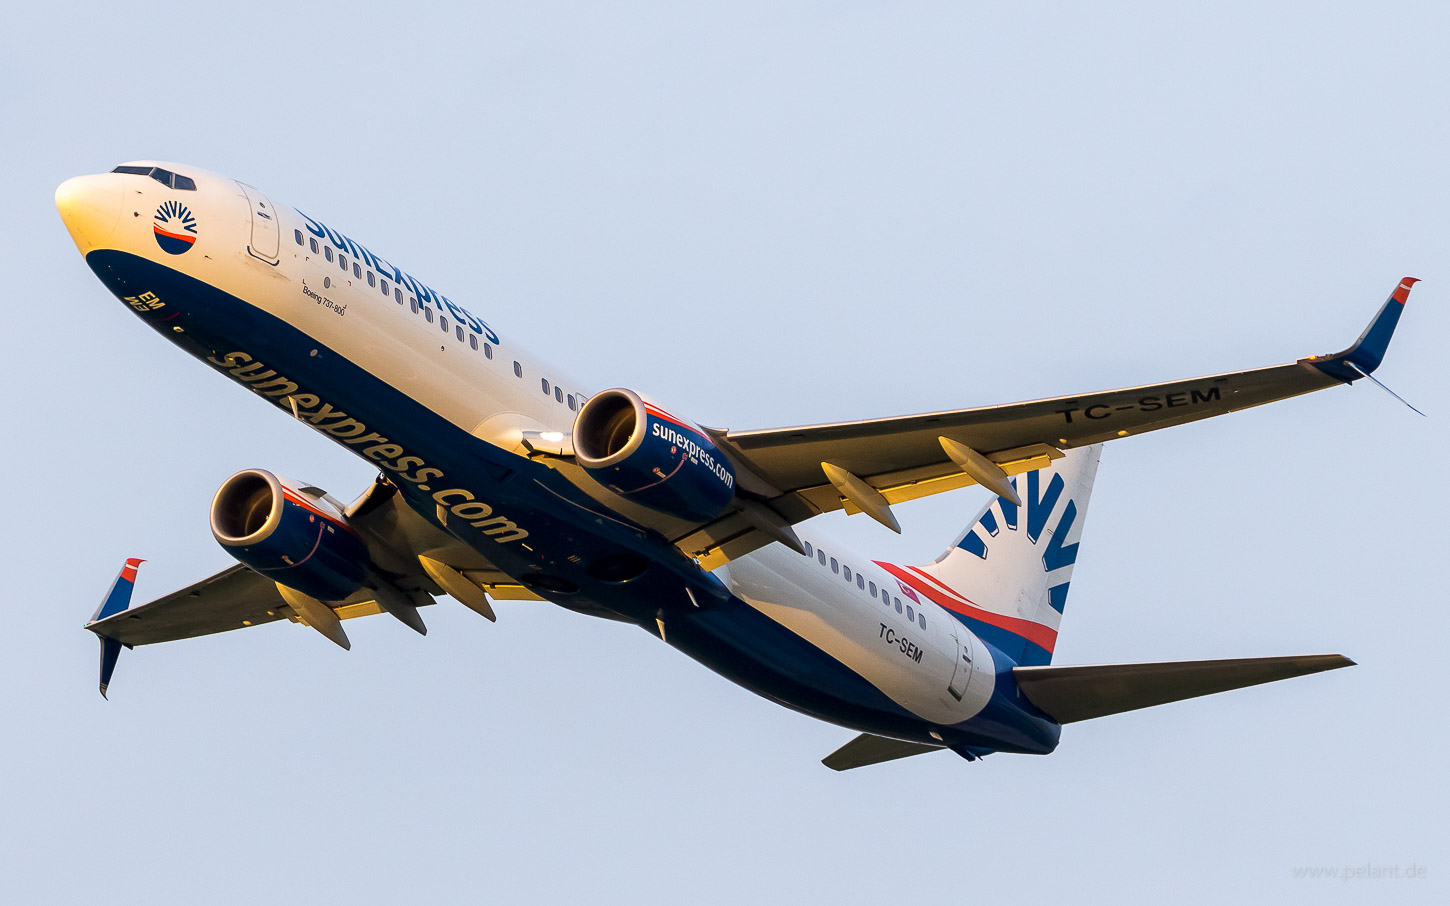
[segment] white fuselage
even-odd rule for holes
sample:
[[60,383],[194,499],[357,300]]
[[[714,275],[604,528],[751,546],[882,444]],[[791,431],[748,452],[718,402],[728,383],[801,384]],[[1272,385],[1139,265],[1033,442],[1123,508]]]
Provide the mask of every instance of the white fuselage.
[[[459,428],[504,450],[519,453],[522,431],[569,433],[587,389],[568,375],[498,336],[493,326],[400,271],[372,251],[291,207],[276,206],[260,191],[214,174],[174,165],[197,182],[197,191],[178,192],[142,175],[107,174],[78,178],[60,189],[73,195],[67,224],[82,251],[113,249],[141,256],[216,287],[284,321]],[[925,723],[946,726],[962,723],[981,711],[993,693],[995,667],[989,652],[951,613],[929,601],[912,599],[886,570],[810,531],[801,531],[812,552],[805,558],[775,543],[715,570],[734,596],[773,622],[829,655]],[[239,335],[232,349],[219,349],[206,361],[286,411],[300,402],[303,417],[328,403],[289,393],[288,362],[262,361]],[[180,197],[195,218],[194,246],[182,254],[167,254],[152,235],[153,210]],[[371,437],[329,432],[363,457],[384,464],[403,455],[388,443],[385,423],[367,424]],[[166,299],[126,299],[139,312]]]

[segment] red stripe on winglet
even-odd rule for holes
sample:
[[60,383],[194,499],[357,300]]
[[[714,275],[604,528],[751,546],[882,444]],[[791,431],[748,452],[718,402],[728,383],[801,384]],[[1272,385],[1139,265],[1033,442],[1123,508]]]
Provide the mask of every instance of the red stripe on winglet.
[[137,573],[137,569],[141,563],[146,562],[142,559],[136,558],[127,558],[120,577],[125,581],[134,583]]
[[1394,292],[1392,297],[1402,305],[1406,303],[1410,291],[1415,283],[1420,282],[1419,278],[1404,277]]

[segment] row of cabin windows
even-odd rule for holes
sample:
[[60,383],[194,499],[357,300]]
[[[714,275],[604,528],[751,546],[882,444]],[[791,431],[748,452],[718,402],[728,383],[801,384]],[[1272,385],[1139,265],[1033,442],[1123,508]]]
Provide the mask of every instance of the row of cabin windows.
[[[353,259],[351,267],[354,277],[359,280],[365,279],[370,287],[379,289],[384,298],[392,297],[399,306],[404,305],[404,295],[400,286],[392,284],[388,279],[379,277],[370,269],[364,271],[359,262]],[[487,342],[480,343],[477,335],[455,322],[451,326],[447,316],[440,315],[437,320],[443,333],[453,333],[459,343],[467,342],[474,351],[481,350],[488,359],[493,359],[493,347]],[[349,260],[345,254],[335,254],[331,246],[326,245],[320,246],[315,238],[309,237],[305,240],[300,230],[294,230],[296,245],[309,247],[314,254],[322,253],[328,263],[336,262],[345,274],[349,269]],[[422,313],[428,323],[435,323],[434,310],[426,305],[420,305],[415,296],[410,295],[407,300],[413,314]],[[331,277],[324,277],[324,288],[331,288]]]
[[[898,597],[892,596],[884,586],[879,589],[874,581],[868,581],[858,570],[854,573],[848,565],[841,564],[835,557],[828,557],[824,550],[814,549],[814,556],[821,566],[829,565],[832,572],[842,576],[848,584],[853,582],[861,590],[867,591],[874,598],[879,597],[886,606],[894,608],[898,614],[905,613],[907,621],[917,623],[922,630],[927,630],[925,612],[916,612],[910,604],[904,606]],[[809,542],[803,542],[808,558],[812,557],[813,549]]]
[[[317,238],[303,236],[301,230],[294,230],[294,239],[297,245],[308,247],[314,255],[321,252],[329,263],[336,262],[345,274],[349,269],[349,261],[345,254],[335,253],[330,245],[319,245]],[[584,395],[567,394],[557,385],[552,386],[547,378],[541,378],[542,391],[547,396],[552,395],[557,403],[566,404],[571,411],[576,411],[586,398]],[[369,268],[365,278],[370,288],[379,288],[384,297],[393,297],[398,305],[403,305],[404,299],[401,287],[390,283],[386,278],[380,278]],[[455,322],[450,328],[459,342],[467,342],[473,350],[482,350],[486,358],[493,359],[494,354],[492,345],[486,342],[480,343],[477,335]],[[425,304],[421,306],[415,296],[410,295],[407,300],[413,314],[422,313],[429,324],[435,321],[433,309]],[[355,258],[350,264],[355,279],[364,280],[364,270]],[[438,319],[442,332],[450,333],[449,317],[439,314]],[[517,378],[523,379],[522,364],[515,360],[512,367]],[[324,277],[324,288],[331,288],[331,277]]]

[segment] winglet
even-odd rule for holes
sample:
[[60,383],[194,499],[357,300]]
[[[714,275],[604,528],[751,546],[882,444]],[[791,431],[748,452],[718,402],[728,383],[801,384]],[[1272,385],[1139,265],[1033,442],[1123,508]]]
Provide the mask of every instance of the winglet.
[[1325,373],[1348,384],[1373,372],[1381,363],[1413,285],[1421,281],[1417,278],[1405,277],[1400,282],[1374,318],[1352,346],[1332,356],[1314,356],[1305,360]]
[[106,597],[86,625],[89,626],[123,611],[129,606],[139,565],[145,561],[138,558],[129,558],[116,578]]
[[98,636],[101,644],[99,691],[104,699],[108,699],[108,688],[117,663],[122,645],[119,641],[103,636]]
[[107,691],[117,663],[122,643],[104,635],[94,629],[94,625],[126,610],[129,606],[139,565],[145,561],[137,558],[128,558],[106,597],[85,626],[97,634],[101,644],[99,690],[103,697],[107,698]]

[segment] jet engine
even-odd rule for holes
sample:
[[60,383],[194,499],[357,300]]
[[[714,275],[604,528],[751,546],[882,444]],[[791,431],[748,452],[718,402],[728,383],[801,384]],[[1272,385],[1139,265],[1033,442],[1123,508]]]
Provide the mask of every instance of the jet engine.
[[264,576],[321,601],[341,601],[362,587],[371,560],[365,544],[348,524],[342,511],[319,489],[286,479],[264,470],[254,469],[236,473],[222,485],[212,503],[210,521],[214,538],[236,559]]
[[695,521],[709,521],[722,513],[734,496],[735,474],[732,465],[701,428],[670,415],[627,389],[610,389],[597,394],[586,401],[576,417],[572,438],[576,460],[595,480],[621,496],[665,513]]

